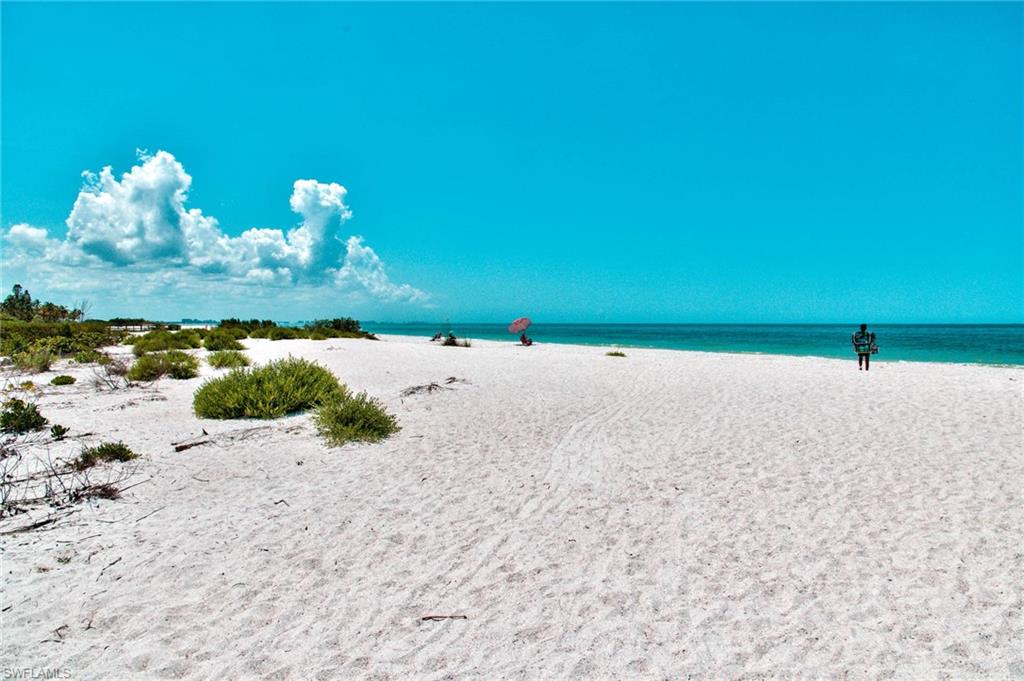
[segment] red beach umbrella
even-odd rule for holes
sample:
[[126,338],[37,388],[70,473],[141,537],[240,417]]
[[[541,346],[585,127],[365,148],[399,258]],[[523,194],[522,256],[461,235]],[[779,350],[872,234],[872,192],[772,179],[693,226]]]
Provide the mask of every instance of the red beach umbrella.
[[532,323],[530,319],[526,317],[521,317],[511,323],[508,328],[509,333],[514,334],[520,334],[526,330]]

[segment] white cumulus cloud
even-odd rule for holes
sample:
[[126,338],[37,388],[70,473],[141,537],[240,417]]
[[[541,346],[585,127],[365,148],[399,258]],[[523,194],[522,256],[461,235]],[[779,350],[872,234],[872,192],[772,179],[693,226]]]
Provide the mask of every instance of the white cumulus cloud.
[[300,218],[299,225],[289,229],[252,228],[234,237],[223,232],[216,218],[187,206],[192,179],[178,160],[167,151],[152,153],[139,152],[139,163],[117,178],[109,166],[97,173],[83,172],[84,183],[66,221],[67,235],[63,240],[53,239],[45,229],[22,223],[13,225],[5,234],[6,259],[32,258],[54,267],[81,264],[121,271],[161,272],[165,279],[181,280],[180,274],[168,275],[175,268],[191,275],[214,277],[241,285],[278,286],[297,285],[330,285],[344,293],[358,293],[383,302],[425,302],[429,295],[411,285],[392,283],[379,256],[359,236],[342,234],[343,226],[353,215],[345,201],[347,190],[341,184],[305,179],[295,180],[289,206]]

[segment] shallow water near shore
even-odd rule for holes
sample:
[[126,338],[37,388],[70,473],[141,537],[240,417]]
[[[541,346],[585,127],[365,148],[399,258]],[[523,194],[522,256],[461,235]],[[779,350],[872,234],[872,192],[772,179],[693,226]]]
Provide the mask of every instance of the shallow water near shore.
[[[719,352],[743,352],[839,358],[854,358],[849,338],[857,325],[821,324],[553,324],[537,323],[528,332],[537,342],[619,346]],[[911,325],[883,324],[869,327],[877,334],[880,353],[873,358],[880,361],[891,360],[1024,365],[1024,325]],[[374,333],[423,336],[450,331],[461,337],[515,341],[504,324],[486,323],[417,323],[365,323],[365,327]]]

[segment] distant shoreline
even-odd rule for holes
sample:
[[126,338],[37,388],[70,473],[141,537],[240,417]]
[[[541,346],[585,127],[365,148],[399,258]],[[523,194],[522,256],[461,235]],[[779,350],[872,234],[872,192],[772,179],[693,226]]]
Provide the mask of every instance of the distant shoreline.
[[[848,340],[856,325],[668,325],[536,324],[526,332],[539,344],[551,344],[743,354],[795,356],[847,360],[856,359]],[[879,362],[899,361],[1000,366],[1024,366],[1024,325],[973,325],[947,326],[890,324],[871,326],[879,332],[880,353],[873,358]],[[375,334],[431,337],[438,331],[472,339],[515,342],[517,338],[500,324],[369,323],[363,326]]]

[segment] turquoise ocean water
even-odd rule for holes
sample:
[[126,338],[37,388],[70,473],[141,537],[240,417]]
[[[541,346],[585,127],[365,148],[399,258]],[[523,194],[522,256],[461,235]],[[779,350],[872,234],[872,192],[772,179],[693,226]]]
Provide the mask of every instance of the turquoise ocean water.
[[[682,324],[555,324],[537,323],[530,327],[528,334],[538,343],[558,343],[721,352],[747,352],[854,359],[849,337],[856,329],[856,325]],[[872,358],[877,361],[893,360],[1024,365],[1024,325],[909,325],[887,324],[869,327],[876,333],[880,352]],[[508,333],[505,324],[481,323],[382,323],[366,322],[363,328],[376,333],[430,337],[437,332],[450,330],[460,337],[514,342],[516,337]]]

